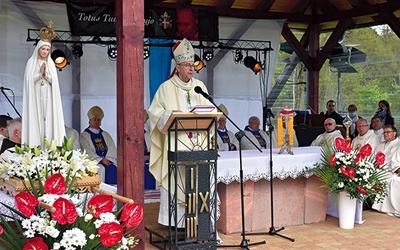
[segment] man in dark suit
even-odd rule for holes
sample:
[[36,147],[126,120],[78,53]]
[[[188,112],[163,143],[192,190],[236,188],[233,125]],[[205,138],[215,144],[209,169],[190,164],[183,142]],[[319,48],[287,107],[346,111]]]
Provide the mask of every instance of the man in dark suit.
[[326,108],[327,110],[325,114],[325,119],[329,118],[333,118],[335,121],[337,125],[343,125],[343,120],[344,118],[336,112],[336,105],[335,101],[331,100],[329,100],[326,105]]

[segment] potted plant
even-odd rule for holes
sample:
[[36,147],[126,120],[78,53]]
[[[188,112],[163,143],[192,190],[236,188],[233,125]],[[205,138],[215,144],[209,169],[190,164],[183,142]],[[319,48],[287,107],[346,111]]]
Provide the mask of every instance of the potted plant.
[[[324,184],[323,187],[328,188],[330,192],[338,197],[339,203],[339,222],[343,228],[352,228],[348,223],[352,223],[354,226],[354,220],[356,201],[364,202],[368,197],[374,202],[380,202],[386,195],[386,179],[388,172],[383,165],[385,161],[385,155],[381,152],[372,155],[372,148],[368,143],[358,150],[353,150],[349,141],[342,138],[336,138],[334,147],[325,144],[322,148],[321,158],[321,163],[317,163],[315,168],[311,171],[318,175]],[[351,208],[344,208],[341,212],[341,207],[346,201],[350,203]],[[348,222],[344,222],[345,215],[349,215]]]

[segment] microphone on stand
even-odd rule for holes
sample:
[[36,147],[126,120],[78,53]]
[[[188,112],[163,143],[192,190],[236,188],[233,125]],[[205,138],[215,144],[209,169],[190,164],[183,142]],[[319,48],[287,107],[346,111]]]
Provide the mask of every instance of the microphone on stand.
[[378,109],[375,114],[376,117],[380,111],[381,112],[383,109],[381,108],[378,108]]
[[200,94],[205,98],[209,100],[211,102],[213,102],[213,100],[211,96],[204,92],[200,86],[196,86],[194,89],[196,93]]
[[269,108],[266,109],[266,114],[267,116],[265,117],[270,117],[275,118],[274,114],[273,114],[271,109]]

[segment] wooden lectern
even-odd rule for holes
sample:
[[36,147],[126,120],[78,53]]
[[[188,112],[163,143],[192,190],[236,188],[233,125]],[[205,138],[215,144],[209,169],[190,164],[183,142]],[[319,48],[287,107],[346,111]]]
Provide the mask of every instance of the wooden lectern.
[[[168,158],[169,164],[168,177],[169,203],[169,243],[170,249],[215,249],[217,244],[216,239],[216,217],[217,195],[216,191],[217,175],[217,161],[218,153],[216,149],[216,140],[212,140],[212,136],[216,134],[217,122],[222,113],[206,113],[202,114],[188,113],[172,113],[163,130],[164,132],[168,132]],[[184,211],[182,215],[178,210]]]

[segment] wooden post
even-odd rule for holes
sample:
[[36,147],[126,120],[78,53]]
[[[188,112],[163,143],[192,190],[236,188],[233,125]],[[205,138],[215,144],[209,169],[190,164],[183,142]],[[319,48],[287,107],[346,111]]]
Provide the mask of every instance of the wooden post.
[[[309,69],[308,81],[309,83],[309,104],[312,108],[318,115],[319,112],[319,104],[318,106],[319,100],[319,69],[317,70],[314,68],[311,70]],[[315,68],[315,62],[317,61],[318,55],[319,44],[320,30],[320,26],[316,24],[310,24],[310,36],[309,40],[310,54],[311,57],[314,62],[314,66]]]
[[[118,194],[134,199],[135,201],[144,204],[144,123],[143,119],[144,101],[144,69],[143,48],[144,26],[144,0],[116,0],[116,17],[117,55],[117,137],[118,159]],[[135,233],[141,239],[136,249],[145,249],[144,238],[145,240],[144,227],[144,221]]]

